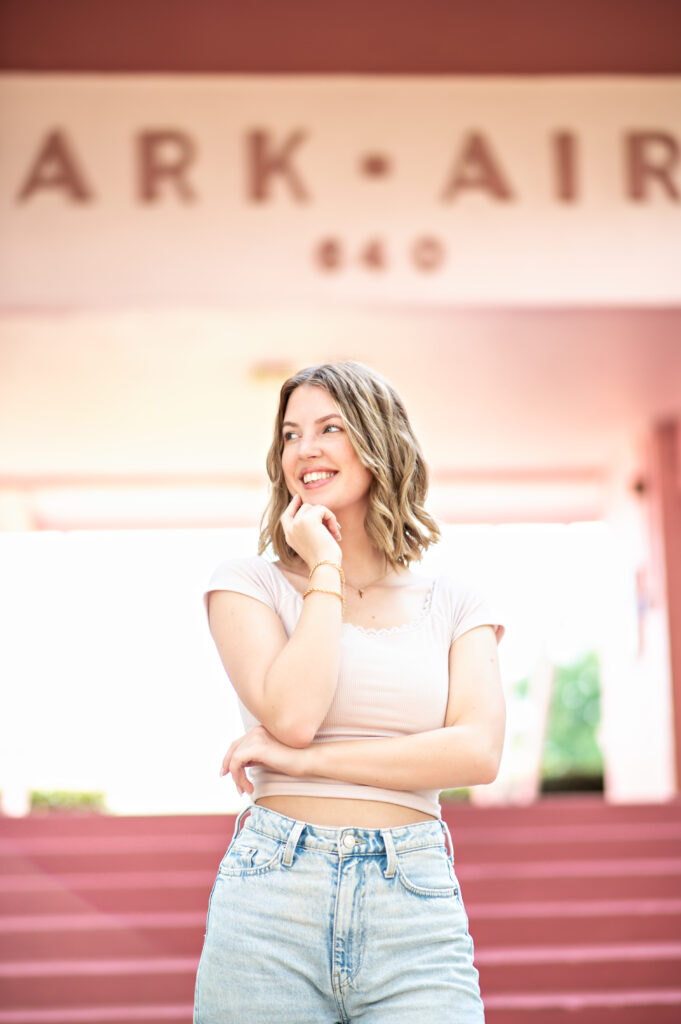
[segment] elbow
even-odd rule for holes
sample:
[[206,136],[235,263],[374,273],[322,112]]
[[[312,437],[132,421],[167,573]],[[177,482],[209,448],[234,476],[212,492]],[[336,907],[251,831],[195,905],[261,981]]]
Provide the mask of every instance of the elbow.
[[487,785],[494,782],[498,775],[498,765],[491,762],[481,767],[480,776],[476,781],[476,785]]
[[267,728],[275,738],[288,747],[299,749],[303,749],[309,746],[313,742],[317,729],[316,725],[297,720],[287,722],[281,721],[273,724]]
[[313,741],[315,735],[315,731],[301,730],[300,728],[296,730],[292,730],[287,734],[287,738],[282,740],[287,746],[298,749],[303,749],[309,746]]
[[480,769],[480,778],[477,784],[490,784],[496,780],[500,769],[502,749],[494,749],[488,751],[486,756],[481,760]]

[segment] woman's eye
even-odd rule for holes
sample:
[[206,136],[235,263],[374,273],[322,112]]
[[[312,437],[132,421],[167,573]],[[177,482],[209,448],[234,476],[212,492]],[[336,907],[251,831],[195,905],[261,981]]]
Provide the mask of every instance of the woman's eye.
[[[283,434],[283,441],[286,442],[293,440],[300,436],[294,431],[285,431]],[[328,424],[323,428],[323,433],[330,431],[338,432],[343,429],[338,425],[332,424]]]

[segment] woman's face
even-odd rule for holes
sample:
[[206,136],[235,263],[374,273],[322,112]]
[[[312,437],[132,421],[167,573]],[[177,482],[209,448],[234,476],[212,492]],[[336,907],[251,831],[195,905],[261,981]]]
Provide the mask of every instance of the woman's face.
[[362,464],[346,433],[338,406],[326,390],[318,386],[302,385],[295,389],[289,398],[284,415],[282,466],[287,487],[291,495],[300,494],[305,503],[322,504],[336,512],[353,505],[361,505],[365,515],[372,475]]

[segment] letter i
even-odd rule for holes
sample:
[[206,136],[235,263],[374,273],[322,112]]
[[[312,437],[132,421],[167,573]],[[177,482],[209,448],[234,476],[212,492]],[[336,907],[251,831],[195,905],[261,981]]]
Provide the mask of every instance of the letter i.
[[576,139],[573,133],[564,131],[554,133],[551,140],[552,144],[554,161],[556,194],[557,198],[564,202],[574,202],[578,197],[578,189],[576,159]]

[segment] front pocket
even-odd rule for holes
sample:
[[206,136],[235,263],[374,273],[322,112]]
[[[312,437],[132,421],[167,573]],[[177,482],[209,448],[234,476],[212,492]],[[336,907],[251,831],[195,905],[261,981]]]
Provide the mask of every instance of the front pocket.
[[397,874],[402,886],[410,892],[423,897],[450,898],[458,895],[458,886],[451,862],[443,845],[400,853],[397,857]]
[[272,870],[280,863],[283,844],[269,836],[263,835],[245,827],[231,844],[220,865],[219,873],[230,877],[262,874]]

